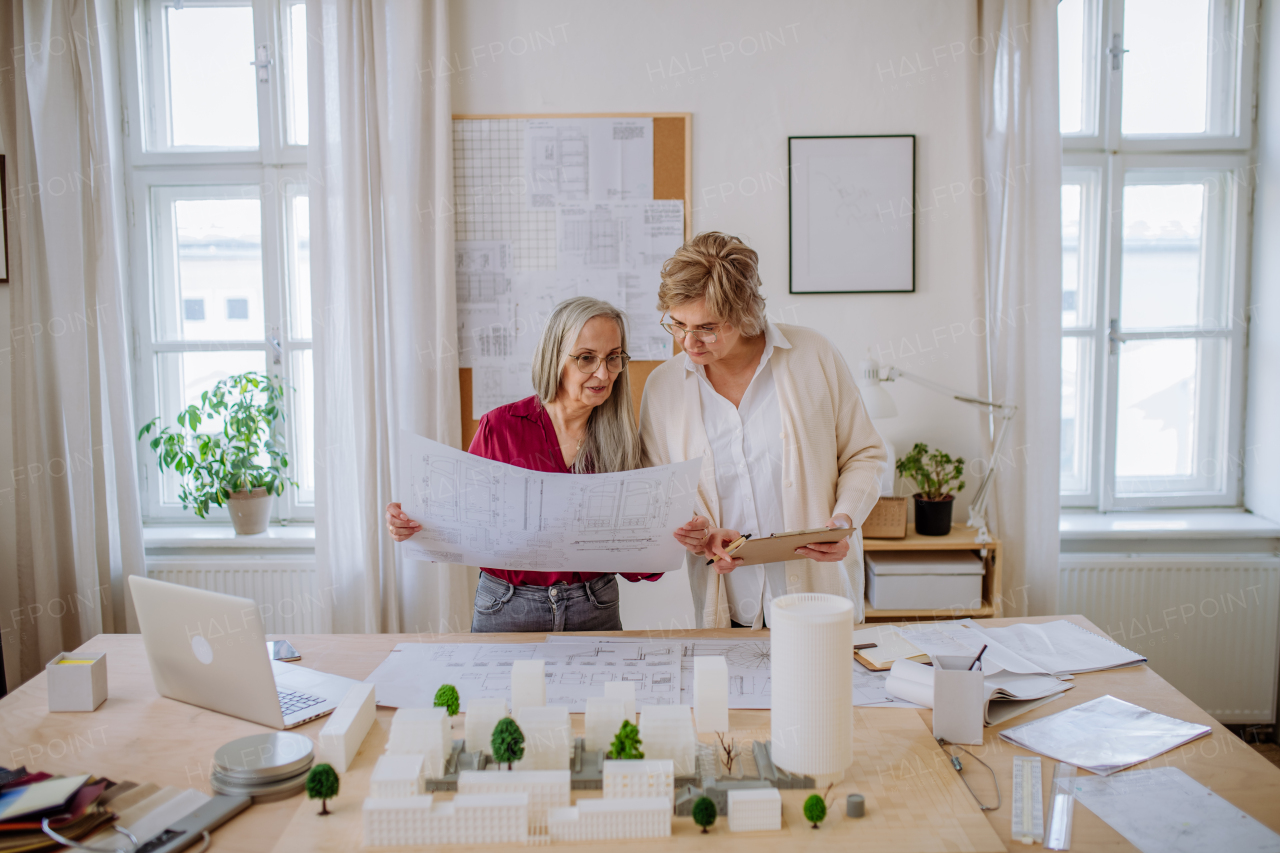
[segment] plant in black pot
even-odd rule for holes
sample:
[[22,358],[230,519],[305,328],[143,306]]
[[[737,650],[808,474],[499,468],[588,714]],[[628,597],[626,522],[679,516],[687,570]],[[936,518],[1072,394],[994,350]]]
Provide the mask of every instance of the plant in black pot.
[[918,490],[914,495],[916,532],[921,535],[944,536],[950,532],[955,495],[951,490],[951,484],[955,484],[954,493],[962,491],[965,485],[961,478],[964,468],[964,459],[959,457],[954,459],[941,450],[930,451],[925,443],[916,443],[910,452],[896,462],[896,470],[899,475],[914,482]]
[[[265,532],[270,517],[272,497],[282,494],[285,484],[298,485],[285,475],[289,463],[276,426],[284,421],[282,405],[285,387],[281,380],[254,371],[228,377],[201,395],[199,405],[193,404],[177,413],[177,429],[161,427],[150,441],[150,447],[157,453],[160,470],[174,470],[181,478],[180,497],[183,506],[205,519],[211,504],[228,507],[237,536]],[[140,428],[139,441],[159,426],[159,416]]]

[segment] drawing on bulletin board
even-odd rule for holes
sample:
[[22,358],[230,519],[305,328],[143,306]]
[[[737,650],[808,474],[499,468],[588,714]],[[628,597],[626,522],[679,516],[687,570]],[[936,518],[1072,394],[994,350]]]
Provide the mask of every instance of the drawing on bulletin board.
[[482,416],[494,408],[532,395],[532,356],[546,319],[557,304],[573,296],[588,295],[614,304],[627,315],[633,402],[637,408],[648,372],[673,354],[673,339],[661,327],[656,305],[661,266],[690,235],[690,116],[686,114],[455,116],[453,121],[456,228],[455,264],[464,447],[468,445]]
[[788,137],[790,245],[790,290],[791,294],[915,292],[915,135],[871,136]]

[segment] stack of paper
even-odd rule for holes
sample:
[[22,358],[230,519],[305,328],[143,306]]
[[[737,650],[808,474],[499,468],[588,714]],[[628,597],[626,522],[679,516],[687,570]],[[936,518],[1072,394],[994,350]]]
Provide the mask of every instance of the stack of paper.
[[1021,747],[1105,776],[1135,765],[1211,733],[1210,726],[1194,724],[1152,712],[1109,695],[1002,732],[1001,737]]
[[[1073,686],[1050,676],[1022,675],[1003,672],[984,676],[984,718],[986,726],[996,725],[1055,699]],[[885,684],[887,692],[897,698],[931,708],[933,704],[934,667],[902,659],[894,663]]]
[[982,663],[985,673],[1001,670],[1015,673],[1061,676],[1145,664],[1146,658],[1115,643],[1109,639],[1064,620],[1040,624],[1019,623],[1005,628],[980,627],[970,619],[955,622],[935,623],[898,629],[906,639],[929,655],[975,655],[986,645]]

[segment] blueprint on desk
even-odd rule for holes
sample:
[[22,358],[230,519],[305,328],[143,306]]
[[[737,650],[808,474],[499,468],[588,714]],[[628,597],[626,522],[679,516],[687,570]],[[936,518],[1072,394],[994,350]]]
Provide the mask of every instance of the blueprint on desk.
[[587,698],[604,696],[604,684],[621,680],[635,684],[637,706],[680,703],[680,645],[676,643],[611,644],[579,643],[535,644],[446,644],[400,643],[364,682],[375,684],[377,705],[395,707],[432,707],[435,693],[442,684],[451,684],[458,690],[463,712],[469,700],[476,698],[511,698],[511,668],[515,660],[545,660],[548,705],[568,705],[571,712],[585,712]]
[[702,458],[669,465],[608,474],[561,474],[532,471],[479,457],[404,431],[402,435],[404,480],[408,487],[401,499],[404,512],[423,527],[403,544],[408,558],[519,571],[655,573],[683,567],[685,549],[671,534],[692,516]]

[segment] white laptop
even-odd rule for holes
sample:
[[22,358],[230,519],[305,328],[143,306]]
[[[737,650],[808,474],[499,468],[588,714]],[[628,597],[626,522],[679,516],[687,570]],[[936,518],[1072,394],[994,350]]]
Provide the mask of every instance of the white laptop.
[[257,605],[253,600],[135,576],[128,580],[156,689],[162,696],[278,729],[292,728],[331,712],[357,681],[270,659]]

